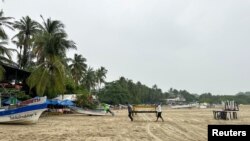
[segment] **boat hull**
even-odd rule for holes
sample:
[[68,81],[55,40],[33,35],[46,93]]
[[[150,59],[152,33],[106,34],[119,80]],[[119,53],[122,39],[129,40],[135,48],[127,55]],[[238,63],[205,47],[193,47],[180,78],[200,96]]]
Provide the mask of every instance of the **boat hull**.
[[96,110],[84,109],[77,107],[71,107],[73,106],[69,107],[75,112],[79,114],[90,115],[102,116],[106,115],[106,112],[103,110]]
[[177,109],[188,108],[194,108],[196,106],[192,105],[175,105],[170,107],[173,109]]
[[31,124],[36,123],[41,115],[46,109],[41,109],[39,110],[29,111],[16,114],[5,116],[0,117],[0,123],[4,123],[15,124],[13,123],[20,124]]
[[46,103],[40,104],[42,101],[40,102],[39,100],[38,104],[32,104],[24,106],[16,107],[18,108],[9,109],[1,111],[0,112],[0,123],[14,123],[25,124],[29,124],[36,123],[41,115],[46,109],[47,111],[47,105]]

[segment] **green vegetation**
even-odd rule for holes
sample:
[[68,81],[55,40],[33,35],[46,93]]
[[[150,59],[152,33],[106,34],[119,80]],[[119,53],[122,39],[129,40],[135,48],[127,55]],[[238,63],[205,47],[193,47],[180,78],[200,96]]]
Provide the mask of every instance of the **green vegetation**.
[[16,38],[18,40],[14,40],[13,43],[15,43],[17,47],[20,50],[18,54],[18,63],[20,68],[24,69],[30,67],[27,65],[32,65],[31,61],[32,54],[31,49],[34,38],[34,37],[39,31],[39,23],[38,23],[30,18],[31,17],[27,16],[25,17],[21,17],[23,18],[19,21],[15,21],[13,25],[13,26],[18,32],[12,39]]
[[3,40],[7,40],[8,38],[8,36],[5,31],[4,28],[8,28],[13,30],[13,26],[12,28],[13,23],[9,21],[14,18],[10,17],[8,17],[4,16],[4,12],[2,11],[0,11],[0,39]]
[[234,100],[241,104],[250,104],[250,92],[244,92],[246,93],[241,92],[235,95],[212,95],[211,93],[207,93],[200,95],[199,100],[201,102],[216,103],[221,103],[221,101],[230,100]]
[[12,88],[13,89],[4,89],[0,87],[0,93],[6,93],[4,94],[10,97],[12,96],[17,98],[17,99],[22,101],[25,100],[32,98],[29,96],[31,95],[27,95],[24,91],[17,90]]
[[69,66],[72,76],[74,80],[75,84],[80,84],[80,80],[82,76],[83,78],[85,71],[86,73],[87,64],[85,64],[86,60],[83,56],[82,58],[82,55],[75,54],[74,57],[74,59],[70,59],[71,63],[72,62]]
[[5,27],[11,29],[13,29],[12,24],[13,23],[9,21],[14,18],[10,17],[6,17],[4,16],[4,12],[2,11],[0,11],[0,80],[2,80],[4,78],[4,74],[5,70],[4,69],[1,65],[2,63],[6,63],[10,64],[14,62],[11,61],[11,52],[15,50],[11,49],[10,49],[6,47],[5,46],[9,43],[7,42],[8,36],[5,31],[4,29]]
[[204,102],[209,103],[220,104],[222,100],[223,101],[230,100],[234,100],[239,103],[242,104],[250,104],[250,92],[242,93],[242,92],[235,95],[213,95],[210,93],[205,93],[200,95],[196,94],[192,94],[185,90],[178,90],[170,88],[168,92],[164,92],[155,85],[151,88],[147,87],[147,86],[140,83],[141,82],[134,83],[130,80],[126,79],[122,76],[119,80],[111,82],[106,83],[105,87],[101,89],[98,95],[99,99],[104,102],[112,104],[124,104],[128,102],[136,104],[141,103],[148,103],[155,104],[153,103],[163,102],[163,99],[180,97],[185,98],[185,99],[187,103],[194,102],[198,102],[202,103]]
[[125,104],[126,102],[135,103],[154,103],[158,102],[163,99],[167,98],[167,94],[166,93],[162,93],[161,89],[157,88],[157,86],[155,85],[151,88],[150,88],[145,85],[143,85],[139,82],[136,83],[136,84],[132,82],[132,80],[125,79],[124,77],[121,77],[119,80],[107,83],[106,83],[104,88],[100,90],[99,94],[98,95],[99,99],[103,102],[113,104]]
[[77,95],[77,99],[76,104],[78,107],[86,107],[91,109],[95,109],[97,107],[98,103],[97,103],[93,100],[91,95],[88,93],[83,93],[85,94],[81,94]]
[[[38,96],[42,96],[47,95],[50,99],[58,95],[56,94],[71,93],[79,94],[79,99],[90,96],[92,91],[98,86],[100,87],[104,81],[107,71],[103,66],[96,70],[86,64],[86,60],[81,54],[75,54],[73,59],[67,57],[66,53],[68,50],[77,49],[74,41],[68,39],[67,33],[64,29],[65,25],[60,21],[49,18],[45,19],[41,16],[42,21],[41,23],[32,19],[28,16],[23,17],[19,20],[13,21],[13,17],[5,17],[2,10],[0,13],[0,80],[3,80],[5,71],[1,64],[12,65],[14,64],[20,68],[31,72],[31,74],[26,81],[30,89],[29,95],[33,95],[34,90]],[[15,35],[11,39],[12,43],[14,43],[18,50],[7,48],[9,38],[4,29],[7,28],[11,29],[15,31]],[[86,105],[90,107],[92,106],[90,101],[79,100],[78,105]],[[17,55],[17,63],[13,63],[11,52],[16,51]],[[19,95],[25,99],[24,95],[20,93]]]

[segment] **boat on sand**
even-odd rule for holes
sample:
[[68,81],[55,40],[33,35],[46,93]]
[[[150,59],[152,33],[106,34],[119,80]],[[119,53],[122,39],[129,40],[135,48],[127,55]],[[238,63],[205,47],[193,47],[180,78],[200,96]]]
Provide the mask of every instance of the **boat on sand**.
[[36,97],[19,103],[15,105],[11,105],[3,107],[0,110],[0,123],[8,123],[29,124],[36,123],[41,115],[46,109],[47,111],[47,106],[46,101],[47,97]]
[[71,106],[69,108],[76,113],[80,114],[89,115],[102,116],[106,115],[106,111],[103,109],[93,109],[95,110],[85,108],[85,109],[79,107]]
[[186,104],[184,105],[171,105],[171,108],[174,109],[178,109],[189,108],[193,108],[197,106],[194,104]]

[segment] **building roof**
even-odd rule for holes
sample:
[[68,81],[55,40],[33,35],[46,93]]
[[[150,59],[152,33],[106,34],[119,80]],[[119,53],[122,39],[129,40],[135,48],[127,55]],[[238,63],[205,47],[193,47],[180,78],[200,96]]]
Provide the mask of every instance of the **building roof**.
[[5,76],[4,80],[3,80],[0,82],[13,83],[13,80],[15,84],[20,82],[21,80],[21,82],[27,79],[31,73],[32,72],[30,72],[20,69],[17,67],[13,65],[0,64],[1,65],[2,65],[5,70]]

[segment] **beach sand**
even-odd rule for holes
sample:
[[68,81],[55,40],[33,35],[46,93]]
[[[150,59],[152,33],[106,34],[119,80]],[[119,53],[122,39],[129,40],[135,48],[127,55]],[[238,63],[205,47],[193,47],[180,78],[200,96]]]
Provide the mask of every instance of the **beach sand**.
[[108,115],[104,116],[90,116],[71,114],[42,116],[39,120],[38,123],[30,125],[12,125],[0,124],[0,141],[73,141],[144,141],[167,141],[165,140],[174,141],[207,141],[207,124],[250,124],[250,106],[244,106],[240,106],[240,110],[238,114],[239,118],[236,120],[214,120],[212,111],[216,108],[206,109],[172,109],[164,107],[162,115],[165,121],[163,123],[159,118],[159,122],[155,122],[156,118],[155,114],[142,113],[138,114],[134,117],[134,122],[130,121],[127,115],[127,110],[114,110],[115,116]]

